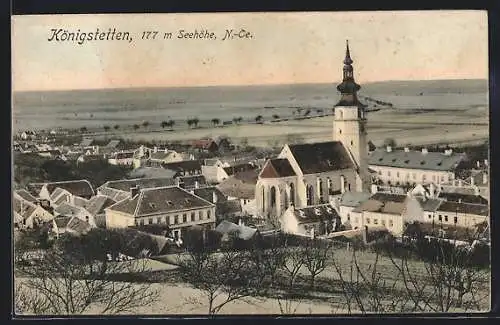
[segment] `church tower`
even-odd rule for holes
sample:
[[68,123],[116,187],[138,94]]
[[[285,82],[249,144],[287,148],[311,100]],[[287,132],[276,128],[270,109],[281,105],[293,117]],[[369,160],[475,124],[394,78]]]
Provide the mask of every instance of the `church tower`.
[[368,171],[368,147],[366,137],[366,127],[365,105],[360,102],[357,97],[357,93],[361,87],[355,82],[352,63],[354,61],[351,59],[348,41],[346,41],[346,53],[344,61],[343,74],[343,81],[337,86],[337,90],[341,93],[341,99],[335,106],[333,129],[333,140],[341,142],[349,153],[359,174],[356,184],[356,191],[369,191],[370,181],[370,177]]

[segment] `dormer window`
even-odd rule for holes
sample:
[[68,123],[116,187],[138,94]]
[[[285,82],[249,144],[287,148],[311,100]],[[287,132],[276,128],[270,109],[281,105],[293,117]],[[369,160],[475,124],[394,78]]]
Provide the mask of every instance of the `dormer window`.
[[420,164],[420,165],[424,165],[425,163],[425,161],[421,161]]
[[314,211],[314,212],[317,216],[321,215],[321,212],[319,208],[315,208]]
[[150,204],[149,202],[149,207],[153,209],[157,208],[156,207],[156,204],[151,202]]

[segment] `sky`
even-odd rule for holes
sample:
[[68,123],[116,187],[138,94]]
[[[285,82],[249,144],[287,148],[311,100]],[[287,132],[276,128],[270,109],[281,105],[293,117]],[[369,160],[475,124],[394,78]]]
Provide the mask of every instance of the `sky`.
[[[57,15],[37,16],[12,16],[12,73],[13,91],[153,87],[313,83],[328,83],[340,81],[342,74],[342,63],[345,53],[345,40],[349,40],[356,80],[360,83],[390,80],[488,79],[488,32],[486,11],[427,11],[399,12],[374,12],[233,13]],[[74,42],[49,42],[52,28],[93,33],[97,28],[106,31],[110,28],[129,33],[134,41],[88,41],[80,45]],[[217,40],[176,39],[179,29],[190,31],[208,30],[216,34]],[[251,33],[252,39],[222,40],[226,29],[243,29]],[[141,40],[142,31],[172,32],[172,39]]]

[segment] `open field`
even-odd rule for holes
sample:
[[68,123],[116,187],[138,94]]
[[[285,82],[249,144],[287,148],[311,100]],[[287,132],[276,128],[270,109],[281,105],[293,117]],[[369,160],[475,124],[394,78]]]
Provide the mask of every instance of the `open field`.
[[[368,139],[380,146],[386,138],[393,138],[401,145],[452,144],[467,142],[481,142],[489,138],[488,115],[482,110],[475,108],[461,111],[430,111],[415,113],[411,111],[405,111],[385,110],[369,113],[367,127]],[[237,143],[244,139],[251,145],[260,146],[280,145],[298,140],[305,142],[313,142],[330,141],[332,137],[333,116],[328,116],[299,120],[292,120],[260,124],[251,124],[233,125],[221,127],[207,127],[195,129],[176,128],[172,131],[149,128],[145,130],[113,132],[105,135],[100,134],[100,138],[115,136],[137,141],[182,141],[223,135],[227,136]]]
[[[310,142],[331,140],[332,116],[316,117],[331,114],[331,110],[340,98],[334,84],[297,84],[291,85],[174,88],[88,90],[59,92],[26,92],[14,94],[13,130],[62,128],[71,129],[87,128],[90,136],[107,137],[120,137],[137,140],[156,141],[188,140],[227,134],[235,142],[245,139],[252,145],[259,146],[280,145],[295,137]],[[395,138],[400,144],[421,144],[475,142],[488,138],[488,80],[385,81],[365,84],[360,79],[362,86],[360,97],[370,108],[381,110],[368,113],[368,139],[377,144],[389,137]],[[241,116],[241,125],[213,126],[211,120],[216,117],[221,123]],[[195,117],[199,119],[199,128],[190,129],[185,121]],[[175,123],[172,131],[161,128],[160,123],[172,119]],[[392,103],[392,108],[376,104],[368,98]],[[310,110],[311,119],[293,120],[296,116],[303,116],[306,110]],[[259,114],[263,117],[264,125],[255,125],[255,119]],[[272,123],[274,114],[287,121]],[[133,127],[134,123],[140,127],[136,131]],[[110,131],[104,132],[104,126],[109,127]],[[150,124],[146,127],[142,126],[143,121]]]

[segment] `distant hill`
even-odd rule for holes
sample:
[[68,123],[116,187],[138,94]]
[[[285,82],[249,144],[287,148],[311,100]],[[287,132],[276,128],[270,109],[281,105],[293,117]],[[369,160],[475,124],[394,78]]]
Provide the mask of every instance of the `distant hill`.
[[423,95],[428,94],[459,93],[488,93],[488,80],[484,79],[463,79],[461,80],[429,80],[395,81],[385,81],[362,84],[362,91],[369,93],[381,93],[403,95],[413,95],[423,93]]

